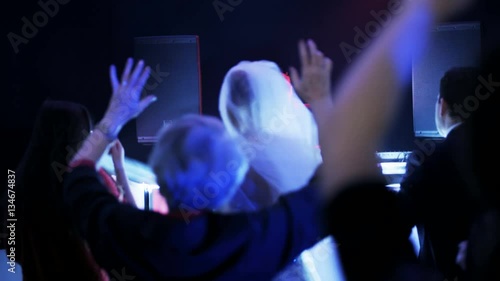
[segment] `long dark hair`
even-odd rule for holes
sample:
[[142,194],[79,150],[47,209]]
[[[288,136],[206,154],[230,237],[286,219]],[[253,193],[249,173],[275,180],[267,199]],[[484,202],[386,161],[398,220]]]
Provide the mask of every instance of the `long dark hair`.
[[24,280],[53,280],[57,277],[68,278],[72,280],[101,280],[99,269],[91,257],[83,240],[77,235],[69,218],[65,215],[63,197],[63,181],[68,163],[83,141],[90,132],[92,125],[91,116],[85,106],[72,102],[47,100],[42,105],[37,116],[30,142],[16,172],[17,182],[18,205],[20,206],[20,215],[21,237],[17,252],[19,262],[23,269]]

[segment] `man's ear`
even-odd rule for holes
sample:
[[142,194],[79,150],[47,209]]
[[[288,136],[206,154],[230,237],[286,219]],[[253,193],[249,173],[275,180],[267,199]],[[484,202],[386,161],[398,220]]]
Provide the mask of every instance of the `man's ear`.
[[448,114],[449,114],[449,112],[450,108],[448,104],[443,98],[439,98],[438,109],[439,107],[439,115],[442,117]]

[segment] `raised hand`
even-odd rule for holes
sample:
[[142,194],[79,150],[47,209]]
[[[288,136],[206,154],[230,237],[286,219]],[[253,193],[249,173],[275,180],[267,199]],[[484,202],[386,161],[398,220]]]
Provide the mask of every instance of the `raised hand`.
[[[94,133],[90,134],[83,143],[81,147],[71,161],[71,166],[83,159],[92,161],[96,164],[107,149],[109,144],[116,141],[118,135],[122,127],[129,121],[137,116],[148,106],[157,99],[152,95],[145,97],[141,97],[142,90],[149,76],[150,68],[144,66],[144,61],[139,61],[133,69],[133,60],[129,58],[121,77],[121,82],[117,79],[116,68],[113,64],[110,68],[110,76],[112,89],[113,93],[103,118],[95,128]],[[123,171],[121,180],[123,186],[127,182]],[[114,148],[120,154],[119,148]],[[119,169],[120,172],[125,170]],[[118,169],[117,171],[117,177],[118,179]],[[119,147],[122,144],[118,143]]]
[[301,76],[294,67],[290,68],[291,79],[296,92],[304,101],[309,103],[318,100],[327,96],[330,94],[331,82],[331,74],[333,66],[332,61],[328,58],[324,56],[322,52],[318,50],[314,41],[308,39],[307,43],[301,40],[298,45],[301,68]]
[[115,171],[116,179],[116,184],[120,194],[119,198],[118,198],[120,202],[126,202],[132,206],[136,206],[136,203],[131,191],[128,179],[127,174],[124,168],[125,158],[125,152],[120,140],[116,140],[111,146],[109,150],[109,153],[112,157],[113,162]]
[[110,148],[109,153],[111,155],[113,163],[114,163],[115,170],[119,169],[123,169],[124,165],[124,156],[125,154],[124,149],[120,141],[116,140],[112,145]]
[[110,66],[110,78],[113,92],[106,112],[103,119],[100,124],[100,129],[111,139],[116,138],[121,128],[129,121],[137,116],[157,98],[152,95],[142,98],[141,93],[150,73],[150,68],[144,66],[143,60],[139,61],[132,72],[133,60],[129,57],[121,77],[121,81],[118,80],[115,65]]

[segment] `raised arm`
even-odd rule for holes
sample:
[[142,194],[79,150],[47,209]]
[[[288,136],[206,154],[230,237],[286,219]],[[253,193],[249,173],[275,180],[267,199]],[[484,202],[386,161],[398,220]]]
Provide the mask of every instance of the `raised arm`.
[[132,72],[133,60],[129,57],[120,81],[118,80],[115,65],[110,66],[110,76],[112,87],[112,96],[103,118],[96,127],[93,133],[89,135],[82,145],[82,146],[73,158],[72,163],[81,160],[88,160],[96,163],[101,157],[106,150],[110,143],[115,141],[122,127],[129,121],[137,116],[148,106],[157,99],[151,95],[141,99],[141,92],[149,76],[150,71],[150,67],[144,67],[144,61],[139,61]]
[[110,154],[111,154],[114,166],[117,186],[120,190],[121,195],[119,199],[135,207],[137,206],[134,198],[131,191],[128,178],[126,172],[124,168],[124,149],[120,141],[118,140],[110,147]]

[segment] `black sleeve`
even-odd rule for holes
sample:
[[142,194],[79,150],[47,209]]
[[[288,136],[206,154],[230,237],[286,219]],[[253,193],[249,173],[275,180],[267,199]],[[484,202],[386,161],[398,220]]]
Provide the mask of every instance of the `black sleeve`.
[[483,281],[496,280],[500,280],[500,210],[491,209],[477,216],[471,227],[468,239],[466,265],[467,269],[466,274],[466,280]]
[[154,280],[160,278],[190,277],[197,276],[204,280],[265,280],[271,278],[304,250],[314,245],[325,233],[321,233],[319,209],[316,187],[309,186],[281,198],[279,203],[272,207],[258,212],[226,215],[207,213],[189,218],[189,223],[182,218],[161,215],[153,212],[146,212],[118,202],[101,183],[94,169],[87,167],[77,167],[65,179],[65,199],[71,215],[83,237],[87,240],[99,264],[108,271],[123,268],[144,280]]
[[424,162],[424,158],[421,156],[422,152],[418,151],[413,151],[409,156],[406,166],[406,171],[400,183],[400,192],[398,193],[398,197],[401,202],[402,211],[405,215],[405,220],[408,225],[412,227],[420,223],[423,215],[424,208],[426,207],[425,198],[428,194],[425,189],[428,184],[424,181],[428,178],[426,170],[426,166]]
[[[146,265],[148,233],[145,232],[153,225],[161,225],[159,220],[150,214],[126,204],[122,204],[112,195],[101,181],[99,175],[93,167],[83,166],[78,166],[64,177],[64,199],[68,212],[80,236],[87,241],[94,257],[100,266],[106,270],[111,276],[117,272],[121,274],[131,274],[151,280],[151,273]],[[165,257],[158,255],[149,254],[153,257],[160,260]]]
[[358,280],[388,280],[401,270],[416,263],[416,256],[409,238],[412,230],[406,223],[401,211],[401,205],[396,193],[388,189],[383,182],[353,185],[347,188],[332,200],[326,207],[325,214],[327,229],[335,238],[338,245],[338,250],[347,280],[353,281]]

